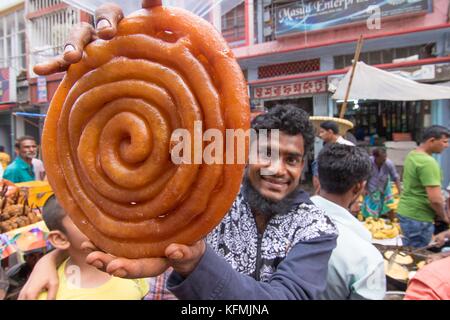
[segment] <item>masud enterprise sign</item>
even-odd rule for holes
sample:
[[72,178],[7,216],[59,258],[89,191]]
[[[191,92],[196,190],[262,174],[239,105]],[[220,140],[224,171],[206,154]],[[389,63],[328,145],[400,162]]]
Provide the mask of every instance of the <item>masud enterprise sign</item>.
[[364,21],[373,15],[378,13],[380,18],[406,14],[413,14],[423,12],[428,12],[432,10],[432,0],[319,0],[311,1],[305,0],[293,2],[283,6],[277,7],[275,11],[275,26],[276,36],[281,36],[299,32],[319,30],[351,23]]

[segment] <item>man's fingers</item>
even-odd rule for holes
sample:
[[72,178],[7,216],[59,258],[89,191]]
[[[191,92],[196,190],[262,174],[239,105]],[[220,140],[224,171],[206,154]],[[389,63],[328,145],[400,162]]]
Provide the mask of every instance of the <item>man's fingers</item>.
[[42,76],[51,74],[59,72],[63,72],[67,70],[70,65],[62,56],[58,56],[54,58],[47,61],[43,63],[38,64],[34,66],[33,71],[37,74]]
[[86,22],[82,22],[82,23],[74,27],[71,31],[69,36],[69,40],[66,42],[63,55],[65,61],[71,64],[75,63],[81,60],[83,53],[84,47],[95,39],[95,32],[92,26]]
[[116,35],[118,23],[122,20],[124,16],[121,8],[117,4],[111,3],[107,3],[98,7],[95,12],[96,30],[98,36],[102,39],[107,40],[112,39]]
[[157,276],[164,272],[169,266],[168,261],[164,258],[155,258],[135,259],[117,258],[110,262],[107,267],[106,272],[112,275],[123,278],[131,278],[131,279],[152,277]]
[[190,246],[178,244],[172,244],[167,247],[165,253],[168,258],[174,261],[185,261],[198,258],[198,256],[202,255],[205,248],[204,249],[203,239]]
[[142,8],[150,8],[156,6],[160,6],[162,5],[162,1],[160,0],[143,0],[142,3]]
[[110,262],[117,258],[106,253],[100,251],[96,251],[91,253],[86,257],[86,263],[90,264],[99,269],[105,272],[106,272],[106,268]]
[[175,244],[170,244],[166,249],[165,253],[168,258],[172,260],[188,260],[192,258],[192,251],[189,247],[185,245]]

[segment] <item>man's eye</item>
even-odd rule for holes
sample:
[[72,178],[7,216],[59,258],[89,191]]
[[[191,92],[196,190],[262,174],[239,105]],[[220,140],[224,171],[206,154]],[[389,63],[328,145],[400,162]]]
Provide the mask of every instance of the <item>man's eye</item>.
[[295,165],[299,163],[299,159],[297,158],[289,157],[291,158],[287,158],[287,163],[291,165]]

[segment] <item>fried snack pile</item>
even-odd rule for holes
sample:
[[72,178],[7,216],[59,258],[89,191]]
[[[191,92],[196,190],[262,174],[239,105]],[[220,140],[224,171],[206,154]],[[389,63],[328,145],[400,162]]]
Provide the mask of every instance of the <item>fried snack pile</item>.
[[[49,181],[59,201],[83,233],[101,249],[114,255],[132,258],[162,256],[167,245],[171,243],[191,244],[205,236],[223,217],[230,207],[239,189],[245,164],[208,164],[190,163],[174,164],[171,160],[171,133],[178,128],[184,128],[194,137],[195,122],[201,121],[202,133],[208,129],[217,129],[225,136],[225,129],[248,129],[250,117],[246,83],[240,68],[226,42],[208,22],[182,9],[161,7],[155,7],[149,10],[140,10],[120,22],[117,36],[109,41],[98,40],[87,46],[81,62],[71,66],[55,95],[48,111],[43,134],[43,154]],[[207,142],[200,146],[202,151],[208,146]],[[224,142],[223,154],[229,153]],[[237,142],[230,147],[237,152]]]
[[40,216],[34,212],[32,208],[28,204],[26,190],[22,190],[18,188],[14,188],[12,193],[7,189],[8,185],[6,184],[1,184],[0,201],[0,233],[6,232],[35,223],[41,220]]

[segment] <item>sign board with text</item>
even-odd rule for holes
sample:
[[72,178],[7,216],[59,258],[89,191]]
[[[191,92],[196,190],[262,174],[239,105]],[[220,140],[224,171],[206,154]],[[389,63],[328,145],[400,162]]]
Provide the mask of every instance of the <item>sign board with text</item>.
[[316,80],[301,81],[287,84],[274,85],[262,87],[257,87],[253,89],[253,98],[259,99],[294,96],[305,95],[323,93],[327,92],[327,83],[326,79],[318,79]]
[[320,30],[358,22],[362,22],[376,16],[380,19],[399,15],[423,13],[432,11],[432,0],[312,0],[293,2],[276,8],[274,20],[275,22],[275,32],[276,36],[288,35],[300,32]]

